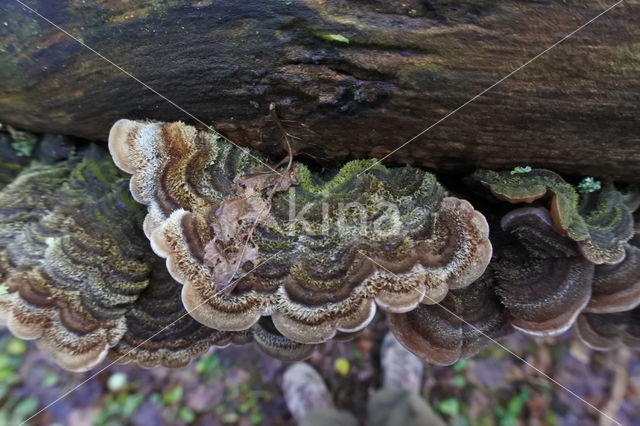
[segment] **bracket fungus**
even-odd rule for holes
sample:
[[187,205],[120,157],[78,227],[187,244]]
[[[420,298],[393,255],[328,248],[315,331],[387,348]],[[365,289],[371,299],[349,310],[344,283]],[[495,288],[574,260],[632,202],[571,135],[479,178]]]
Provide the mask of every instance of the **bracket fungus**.
[[576,325],[576,330],[578,335],[583,342],[592,349],[601,350],[610,350],[621,346],[625,346],[636,350],[640,349],[640,307],[635,309],[623,312],[602,314],[590,313],[584,313],[579,316]]
[[588,305],[585,309],[586,312],[601,313],[608,313],[628,311],[640,305],[640,248],[634,244],[633,240],[625,245],[625,257],[623,261],[615,265],[598,265],[595,270],[592,287],[592,295]]
[[409,312],[426,300],[442,300],[450,289],[466,287],[482,275],[492,254],[486,219],[467,202],[448,195],[432,174],[410,167],[389,169],[373,161],[352,161],[331,177],[318,176],[299,163],[281,171],[269,171],[260,165],[267,161],[225,142],[215,132],[201,131],[182,123],[150,123],[121,120],[114,125],[109,135],[109,147],[116,164],[124,171],[132,174],[130,187],[135,199],[149,207],[144,227],[155,253],[167,259],[168,272],[183,285],[182,300],[189,313],[203,324],[219,330],[238,331],[249,328],[263,316],[271,316],[275,327],[285,336],[300,343],[311,344],[327,341],[340,332],[355,332],[367,326],[379,306],[387,312]]
[[144,209],[130,197],[126,181],[103,150],[92,146],[79,156],[53,165],[34,163],[23,170],[13,181],[0,191],[0,279],[8,291],[0,296],[0,322],[6,325],[15,336],[27,339],[36,339],[38,346],[64,368],[77,371],[89,370],[107,357],[117,362],[133,361],[143,366],[165,365],[173,367],[185,365],[212,345],[253,342],[271,355],[291,360],[308,356],[314,348],[291,341],[260,324],[243,333],[223,332],[203,326],[189,317],[180,300],[180,285],[170,277],[161,260],[153,254],[141,229]]
[[537,200],[543,201],[550,211],[554,228],[558,232],[567,236],[577,242],[584,257],[591,262],[597,264],[607,263],[614,264],[622,261],[625,255],[624,244],[633,237],[633,212],[638,206],[638,196],[635,192],[624,194],[618,191],[610,184],[599,191],[581,194],[571,185],[554,172],[542,169],[534,169],[525,173],[498,172],[487,170],[482,170],[475,173],[474,178],[487,186],[497,198],[513,203],[532,203]]
[[513,326],[522,331],[537,335],[551,335],[563,332],[569,328],[589,301],[591,294],[591,287],[594,265],[582,257],[574,241],[555,232],[552,227],[552,222],[548,210],[541,208],[521,208],[510,212],[502,218],[501,227],[503,231],[515,237],[516,242],[500,251],[490,268],[495,273],[497,282],[496,291],[512,317]]
[[243,345],[253,342],[258,349],[275,358],[286,361],[296,361],[308,358],[316,347],[294,342],[278,333],[268,319],[259,322],[247,330],[240,332],[219,331],[205,326],[196,321],[188,314],[181,301],[180,296],[181,285],[172,279],[161,261],[157,261],[152,265],[153,271],[148,286],[125,316],[127,329],[119,342],[109,350],[108,359],[119,363],[134,362],[141,366],[148,368],[160,365],[173,368],[188,365],[190,361],[206,352],[213,346],[223,347],[230,344]]
[[431,363],[450,365],[459,360],[470,357],[495,340],[504,337],[513,332],[508,314],[495,295],[494,280],[491,273],[485,273],[477,282],[463,289],[451,290],[440,304],[430,305],[423,305],[410,312],[402,314],[392,314],[388,316],[390,329],[402,344],[413,353]]
[[500,199],[531,206],[491,211],[493,248],[486,218],[466,200],[450,195],[431,173],[410,167],[388,168],[373,160],[352,161],[332,172],[315,172],[290,158],[286,167],[269,166],[267,158],[225,142],[218,134],[179,123],[159,123],[119,120],[108,135],[112,161],[100,147],[67,148],[33,161],[23,158],[6,168],[16,155],[0,146],[0,223],[0,306],[0,322],[18,337],[32,339],[64,368],[80,371],[94,367],[104,359],[143,366],[181,367],[213,346],[251,343],[268,355],[287,361],[308,358],[319,342],[353,339],[370,323],[379,308],[388,314],[389,328],[407,348],[427,361],[446,365],[473,355],[488,344],[517,330],[534,335],[555,335],[574,325],[581,339],[594,348],[608,349],[623,345],[640,349],[640,238],[634,230],[634,214],[640,197],[589,181],[589,192],[580,194],[552,171],[523,168],[515,174],[481,171],[474,175]]
[[[73,160],[52,166],[35,164],[26,169],[0,193],[0,243],[3,261],[3,280],[9,291],[0,297],[0,318],[16,336],[34,340],[63,367],[74,370],[90,369],[104,358],[109,348],[119,341],[126,329],[123,315],[146,285],[147,265],[141,261],[145,246],[123,246],[121,240],[137,233],[136,206],[130,201],[127,209],[127,191],[122,180],[116,183],[118,172],[110,163],[93,158],[97,152],[91,150],[82,161]],[[114,227],[108,222],[116,215],[118,226]]]
[[588,304],[577,320],[575,327],[578,337],[588,346],[597,350],[608,350],[623,346],[638,350],[640,349],[640,294],[639,290],[640,272],[640,250],[637,246],[640,242],[639,233],[637,229],[634,237],[625,246],[626,255],[623,261],[615,265],[598,265],[595,269],[592,287],[592,296]]
[[595,264],[586,259],[576,243],[569,238],[554,231],[552,219],[548,209],[541,207],[531,207],[512,210],[501,219],[501,231],[512,237],[512,241],[496,248],[496,256],[487,270],[496,274],[496,290],[511,317],[514,327],[526,333],[538,335],[553,335],[567,330],[582,312],[607,313],[628,311],[640,305],[639,277],[640,273],[640,251],[635,245],[635,239],[625,245],[625,258],[617,264]]

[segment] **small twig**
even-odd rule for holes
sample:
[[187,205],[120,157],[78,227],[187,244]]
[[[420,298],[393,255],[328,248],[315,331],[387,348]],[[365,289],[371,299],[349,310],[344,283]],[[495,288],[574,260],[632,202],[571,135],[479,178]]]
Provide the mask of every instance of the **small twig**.
[[291,145],[290,140],[291,135],[285,130],[281,122],[278,117],[276,109],[276,104],[272,102],[269,106],[270,113],[272,118],[282,133],[283,135],[283,139],[286,145],[286,150],[288,154],[288,164],[285,170],[285,172],[289,171],[291,167],[293,158],[293,154]]
[[[273,186],[267,198],[266,208],[270,209],[266,213],[270,212],[272,199],[286,175],[288,177],[291,170],[293,158],[293,154],[289,138],[290,135],[285,131],[277,115],[275,103],[271,103],[269,107],[271,115],[283,134],[283,138],[286,144],[287,156],[288,161],[285,170],[280,175],[279,179]],[[262,214],[262,210],[258,215],[252,227],[249,232],[247,243],[252,236]]]
[[[281,186],[281,184],[285,178],[290,178],[290,174],[293,163],[293,153],[289,135],[284,128],[277,115],[275,102],[269,105],[270,113],[276,124],[283,134],[283,139],[285,143],[285,148],[287,152],[287,157],[280,162],[276,167],[277,169],[286,159],[287,165],[283,172],[279,173],[279,179],[272,185],[264,206],[258,213],[255,220],[247,233],[246,241],[238,258],[233,276],[237,275],[242,265],[242,260],[249,244],[254,243],[253,236],[256,229],[265,210],[267,215],[270,211],[272,206],[272,201],[275,194]],[[255,196],[259,196],[261,192],[268,188],[268,186],[260,189]],[[269,175],[269,172],[264,173]]]

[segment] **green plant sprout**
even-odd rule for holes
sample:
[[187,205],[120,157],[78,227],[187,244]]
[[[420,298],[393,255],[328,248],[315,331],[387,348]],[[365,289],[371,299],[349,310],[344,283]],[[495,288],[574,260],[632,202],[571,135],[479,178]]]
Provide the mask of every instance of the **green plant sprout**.
[[530,166],[526,166],[522,167],[523,166],[517,166],[511,172],[510,171],[511,175],[522,174],[528,173],[532,171],[532,169]]
[[591,193],[600,190],[602,185],[600,181],[596,180],[592,177],[585,177],[577,186],[578,192],[583,193]]

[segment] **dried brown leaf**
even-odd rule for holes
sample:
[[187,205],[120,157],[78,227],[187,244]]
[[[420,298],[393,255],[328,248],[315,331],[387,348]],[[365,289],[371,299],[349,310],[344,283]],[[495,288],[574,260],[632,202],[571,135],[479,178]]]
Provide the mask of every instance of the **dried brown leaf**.
[[253,233],[258,224],[267,219],[271,206],[271,201],[275,193],[287,190],[292,185],[299,183],[297,170],[286,169],[282,174],[257,169],[252,173],[238,177],[234,181],[235,198],[228,198],[223,201],[215,212],[211,225],[215,238],[205,246],[204,260],[205,264],[213,268],[213,280],[220,291],[233,288],[232,283],[239,271],[247,262],[251,262],[255,267],[259,262],[259,250],[252,240]]

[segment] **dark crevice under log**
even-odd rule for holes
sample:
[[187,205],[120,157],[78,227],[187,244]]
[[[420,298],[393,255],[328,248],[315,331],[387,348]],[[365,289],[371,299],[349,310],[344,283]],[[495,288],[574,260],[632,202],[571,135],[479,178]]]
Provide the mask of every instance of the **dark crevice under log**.
[[[270,102],[276,102],[285,127],[296,139],[296,154],[326,164],[358,157],[382,157],[614,3],[610,1],[494,0],[321,1],[303,0],[187,1],[131,0],[127,2],[54,0],[24,0],[28,4],[203,121],[213,125],[232,140],[278,156],[282,155],[281,137],[267,110]],[[565,174],[609,177],[623,181],[640,181],[640,6],[637,0],[625,2],[387,159],[388,164],[409,164],[462,173],[477,167],[499,168],[526,165],[550,168]],[[0,3],[0,122],[35,131],[45,131],[105,140],[110,126],[119,118],[195,121],[12,0]]]

